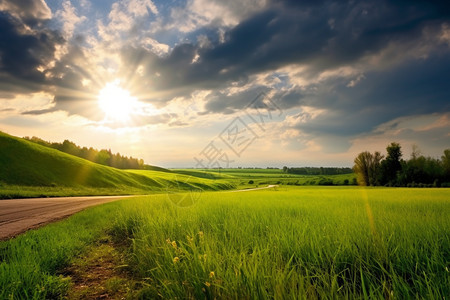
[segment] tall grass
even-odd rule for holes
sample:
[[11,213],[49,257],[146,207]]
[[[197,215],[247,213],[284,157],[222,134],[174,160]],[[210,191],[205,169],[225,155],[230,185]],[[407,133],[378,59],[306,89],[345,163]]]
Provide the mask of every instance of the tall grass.
[[174,206],[166,194],[122,200],[86,210],[63,221],[32,231],[6,242],[0,242],[0,299],[26,299],[63,298],[71,281],[57,274],[106,230],[125,247],[127,261],[134,280],[141,281],[142,290],[131,293],[136,297],[173,299],[178,298],[292,299],[303,298],[382,298],[393,299],[416,298],[442,299],[450,294],[450,189],[376,189],[324,187],[292,187],[288,189],[264,190],[242,193],[216,192],[203,193],[201,198],[189,207]]
[[109,203],[79,213],[61,222],[48,225],[38,230],[32,230],[12,240],[0,242],[0,299],[54,299],[61,298],[66,292],[69,286],[70,280],[58,275],[58,271],[70,263],[71,259],[82,251],[89,244],[96,240],[105,230],[111,226],[110,220],[117,210],[117,203]]
[[273,298],[277,299],[302,298],[396,298],[421,297],[439,299],[450,295],[450,190],[330,188],[314,188],[310,187],[275,191],[258,191],[246,193],[205,193],[201,201],[189,208],[174,207],[162,196],[121,202],[121,208],[113,227],[113,235],[121,241],[128,240],[130,244],[129,262],[136,276],[143,279],[148,286],[141,291],[143,297],[184,298],[229,298],[250,299]]

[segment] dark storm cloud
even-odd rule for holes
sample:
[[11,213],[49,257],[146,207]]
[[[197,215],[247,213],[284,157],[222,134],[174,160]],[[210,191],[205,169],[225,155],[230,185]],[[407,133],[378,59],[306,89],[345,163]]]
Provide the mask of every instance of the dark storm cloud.
[[[306,92],[295,89],[285,93],[280,93],[274,96],[278,100],[278,104],[284,109],[294,106],[302,105],[327,110],[323,114],[305,123],[300,124],[295,127],[305,133],[314,134],[326,134],[336,136],[350,136],[374,130],[378,125],[403,116],[426,114],[450,111],[450,91],[447,87],[450,76],[450,55],[443,56],[414,62],[389,71],[368,73],[364,79],[354,87],[347,87],[346,82],[337,80],[330,80],[318,87],[318,90]],[[301,94],[296,104],[291,101]]]
[[51,12],[49,8],[43,0],[2,0],[2,3],[0,3],[0,10],[8,11],[8,13],[24,22],[25,24],[33,26],[38,24],[42,21],[47,20],[51,18]]
[[44,67],[52,60],[56,45],[64,42],[56,33],[49,30],[40,30],[33,33],[22,33],[24,28],[20,21],[9,14],[4,12],[0,12],[0,89],[3,91],[35,91],[42,90],[47,80],[43,71],[37,69],[42,66]]
[[[271,90],[268,87],[256,85],[246,90],[229,95],[219,91],[215,91],[211,93],[208,97],[209,100],[205,106],[206,113],[216,113],[231,114],[238,110],[243,109],[255,101],[257,96],[263,93],[267,93]],[[223,100],[226,99],[226,101]]]
[[[76,44],[67,45],[61,34],[56,31],[48,29],[45,25],[46,20],[50,18],[51,12],[42,0],[22,0],[18,1],[6,1],[0,7],[5,11],[0,11],[0,89],[4,93],[30,93],[40,91],[48,91],[54,94],[54,108],[29,111],[24,114],[43,114],[59,110],[63,110],[71,114],[77,114],[97,120],[99,117],[93,104],[96,100],[92,90],[82,85],[83,79],[89,79],[96,74],[91,74],[85,66],[87,61],[82,49]],[[66,46],[66,52],[58,61],[55,56],[57,45]],[[74,43],[80,40],[74,38]]]
[[[363,57],[376,54],[393,42],[401,44],[420,43],[425,27],[434,32],[441,29],[441,23],[448,20],[449,12],[448,5],[423,1],[391,3],[380,1],[331,2],[293,2],[275,1],[268,9],[243,21],[225,34],[225,43],[217,43],[211,47],[203,48],[190,44],[183,44],[176,46],[168,57],[155,61],[154,55],[149,58],[153,66],[161,76],[158,80],[150,84],[152,89],[163,90],[182,87],[184,92],[197,89],[212,89],[225,86],[230,83],[260,72],[273,70],[291,64],[304,64],[313,72],[318,72],[344,65],[355,63]],[[197,54],[197,61],[193,63]]]

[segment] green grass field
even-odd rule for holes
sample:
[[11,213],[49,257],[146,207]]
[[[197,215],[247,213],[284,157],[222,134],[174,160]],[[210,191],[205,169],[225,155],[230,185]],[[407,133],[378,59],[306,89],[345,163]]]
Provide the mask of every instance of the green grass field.
[[442,299],[450,294],[450,189],[413,189],[338,187],[280,187],[276,189],[245,192],[204,192],[191,207],[180,207],[173,204],[167,195],[157,195],[123,200],[94,208],[78,214],[66,220],[26,234],[7,242],[0,243],[0,298],[41,298],[63,294],[69,287],[70,280],[55,275],[102,232],[107,232],[115,241],[119,242],[128,267],[127,275],[131,280],[140,282],[138,288],[128,292],[130,298],[227,298],[245,299],[350,298],[383,298],[394,299],[417,298]]
[[217,190],[234,188],[232,184],[219,179],[204,178],[157,170],[121,170],[101,165],[46,147],[15,137],[0,132],[0,198],[36,197],[51,196],[99,195],[126,194],[145,194],[159,192],[165,192],[169,190]]
[[282,185],[292,185],[296,186],[313,185],[354,185],[356,182],[356,174],[328,175],[300,175],[283,173],[282,169],[206,169],[202,170],[192,169],[173,169],[172,171],[177,173],[204,178],[217,179],[223,179],[233,184],[239,189],[249,188],[273,184]]

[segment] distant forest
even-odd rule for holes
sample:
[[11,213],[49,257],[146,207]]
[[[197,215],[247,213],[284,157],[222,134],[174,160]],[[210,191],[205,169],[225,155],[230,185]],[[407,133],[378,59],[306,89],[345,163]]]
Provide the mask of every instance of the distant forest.
[[124,156],[119,153],[112,153],[111,150],[101,149],[103,150],[98,150],[93,148],[81,147],[72,142],[68,140],[64,140],[62,143],[50,142],[45,141],[37,137],[33,136],[34,137],[23,137],[25,139],[38,144],[44,146],[55,149],[96,163],[120,169],[146,169],[151,166],[144,165],[144,160],[131,157]]
[[440,159],[423,156],[418,148],[414,146],[410,160],[404,160],[402,150],[400,144],[394,142],[386,147],[387,154],[386,157],[377,151],[373,153],[366,151],[360,153],[354,160],[355,164],[353,168],[357,175],[358,183],[365,186],[391,186],[414,187],[450,187],[450,149],[445,149]]
[[291,168],[284,166],[283,168],[283,172],[286,173],[290,174],[307,175],[332,175],[349,174],[353,173],[353,169],[346,167],[295,167]]

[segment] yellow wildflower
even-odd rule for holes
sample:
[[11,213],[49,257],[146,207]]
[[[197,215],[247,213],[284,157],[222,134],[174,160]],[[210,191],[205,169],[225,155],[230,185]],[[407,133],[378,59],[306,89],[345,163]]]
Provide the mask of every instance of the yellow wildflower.
[[171,243],[173,248],[176,249],[177,249],[177,246],[176,241],[172,241],[172,243]]
[[173,263],[177,263],[179,261],[179,257],[174,257],[173,262]]
[[198,235],[201,237],[203,237],[204,234],[203,231],[199,231]]
[[205,284],[208,288],[209,287],[212,285],[208,282],[205,282]]
[[209,275],[210,278],[213,278],[215,275],[214,271],[211,271]]

